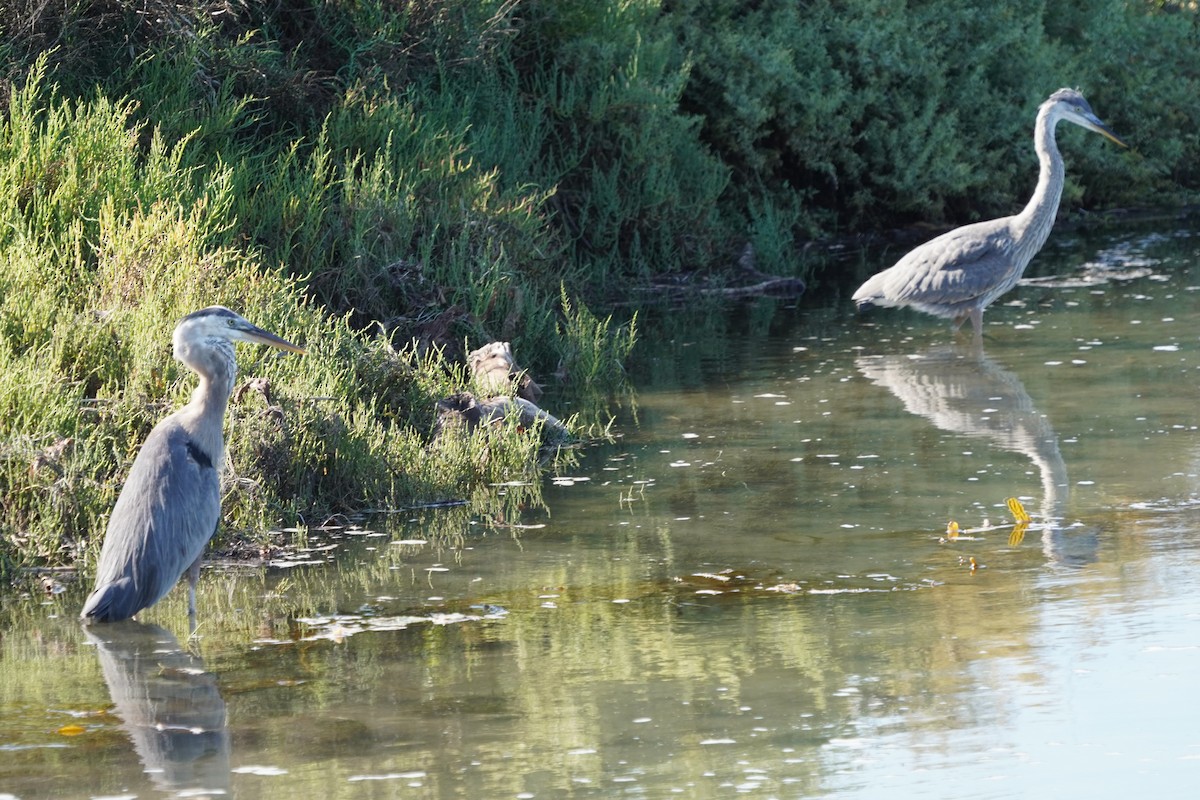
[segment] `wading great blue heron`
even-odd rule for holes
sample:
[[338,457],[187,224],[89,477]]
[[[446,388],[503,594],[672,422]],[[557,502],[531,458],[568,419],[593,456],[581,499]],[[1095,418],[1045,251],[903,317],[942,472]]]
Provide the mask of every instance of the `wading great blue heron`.
[[1064,165],[1055,141],[1055,127],[1059,121],[1067,121],[1101,134],[1120,145],[1128,146],[1096,116],[1080,92],[1064,88],[1051,95],[1039,108],[1034,133],[1035,146],[1040,162],[1040,175],[1033,197],[1019,214],[959,227],[913,249],[893,266],[871,277],[852,295],[859,308],[872,306],[908,306],[923,312],[953,319],[956,330],[970,317],[977,338],[982,335],[982,310],[1017,283],[1032,258],[1043,246],[1054,223],[1064,183]]
[[187,573],[189,581],[189,615],[195,619],[195,591],[203,551],[216,528],[220,514],[220,471],[224,460],[223,419],[237,373],[233,342],[258,343],[301,354],[305,350],[258,327],[225,307],[213,306],[184,316],[173,333],[173,356],[199,375],[200,381],[189,403],[157,424],[144,442],[111,514],[97,568],[96,585],[80,613],[84,619],[103,622],[127,619],[157,602]]

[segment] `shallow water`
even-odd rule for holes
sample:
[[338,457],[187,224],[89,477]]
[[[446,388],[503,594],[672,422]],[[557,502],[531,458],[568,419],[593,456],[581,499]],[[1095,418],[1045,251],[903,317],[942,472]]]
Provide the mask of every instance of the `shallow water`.
[[[19,797],[182,796],[297,797],[876,797],[888,793],[954,798],[1180,796],[1200,780],[1200,738],[1190,689],[1200,661],[1200,434],[1196,419],[1200,237],[1128,231],[1091,239],[1061,234],[1036,262],[1037,275],[989,309],[982,353],[937,320],[894,310],[856,318],[847,307],[789,309],[768,303],[663,325],[618,419],[618,443],[587,448],[540,487],[499,487],[490,505],[396,513],[355,527],[311,531],[302,557],[265,569],[208,569],[201,584],[199,640],[187,648],[184,592],[178,591],[136,623],[82,630],[74,618],[84,593],[77,586],[51,598],[5,597],[0,652],[0,790]],[[1033,521],[1016,537],[1009,497],[1019,497]]]

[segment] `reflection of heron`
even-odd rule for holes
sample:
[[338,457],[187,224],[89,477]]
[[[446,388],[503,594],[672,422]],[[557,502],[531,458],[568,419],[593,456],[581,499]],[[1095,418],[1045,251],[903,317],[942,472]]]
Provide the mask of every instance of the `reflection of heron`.
[[1039,107],[1034,138],[1040,165],[1039,179],[1033,197],[1019,214],[964,226],[944,234],[912,250],[893,266],[871,277],[852,295],[858,306],[908,306],[930,314],[953,319],[956,330],[969,317],[977,337],[982,335],[982,310],[1016,284],[1033,256],[1042,248],[1053,226],[1064,183],[1064,166],[1054,138],[1057,122],[1065,120],[1102,134],[1122,146],[1128,146],[1097,118],[1082,94],[1070,89],[1060,89]]
[[85,632],[89,641],[95,645],[115,709],[146,771],[159,788],[176,796],[228,795],[230,779],[230,738],[226,723],[226,708],[213,675],[204,671],[202,660],[183,650],[174,636],[162,628],[129,620],[113,625],[88,627]]
[[174,356],[201,377],[189,403],[154,427],[136,458],[110,518],[97,569],[96,587],[83,606],[82,617],[100,621],[123,620],[158,602],[187,571],[189,582],[189,615],[195,616],[195,590],[203,550],[214,532],[220,515],[219,473],[224,459],[223,418],[236,375],[233,341],[260,343],[298,353],[304,350],[256,326],[226,308],[214,306],[186,315],[174,331]]
[[998,447],[1025,455],[1039,471],[1043,494],[1041,514],[1046,526],[1042,544],[1048,556],[1059,563],[1078,564],[1094,561],[1095,536],[1066,535],[1060,524],[1070,492],[1066,465],[1060,451],[1057,435],[1047,418],[1038,411],[1019,377],[1001,366],[977,348],[936,348],[920,354],[860,357],[855,364],[865,377],[892,392],[910,413],[924,418],[943,431],[989,439]]

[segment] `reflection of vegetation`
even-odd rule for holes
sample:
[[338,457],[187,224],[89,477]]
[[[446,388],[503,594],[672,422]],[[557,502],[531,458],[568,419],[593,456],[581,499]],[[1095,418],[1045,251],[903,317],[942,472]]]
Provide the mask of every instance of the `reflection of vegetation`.
[[[202,589],[203,601],[214,603],[213,616],[223,620],[225,613],[251,637],[287,640],[298,636],[295,617],[361,612],[365,597],[372,613],[398,613],[412,610],[402,603],[372,601],[373,596],[394,594],[388,587],[398,584],[417,586],[424,573],[411,564],[430,561],[459,564],[463,549],[480,536],[502,536],[519,540],[523,525],[547,515],[538,482],[519,482],[477,489],[466,501],[373,514],[348,527],[306,531],[303,549],[286,549],[283,563],[298,562],[304,565],[269,571],[265,577],[245,583],[245,576],[232,573],[217,579],[218,588]],[[236,611],[248,607],[258,607],[262,613],[255,618],[239,618]],[[253,599],[265,594],[264,603]]]
[[[234,763],[268,763],[290,770],[272,786],[343,797],[346,775],[424,770],[427,782],[443,793],[469,779],[475,796],[499,796],[524,791],[520,776],[543,769],[554,786],[565,791],[570,776],[610,781],[619,759],[642,771],[641,780],[654,786],[717,769],[732,772],[738,768],[699,744],[702,739],[737,735],[741,757],[764,758],[785,746],[806,763],[787,774],[811,790],[821,787],[821,749],[858,718],[900,713],[932,734],[977,722],[970,700],[973,678],[961,665],[980,661],[981,649],[1006,654],[1026,635],[1013,628],[1013,619],[1032,625],[1029,615],[972,615],[969,592],[924,592],[824,599],[777,598],[675,606],[641,590],[635,562],[603,575],[569,575],[575,586],[560,590],[556,610],[542,610],[526,592],[490,598],[512,610],[503,620],[448,625],[416,624],[405,630],[362,634],[342,640],[265,644],[246,649],[243,634],[223,621],[205,629],[208,668],[220,677],[234,743]],[[22,661],[24,679],[5,679],[4,709],[30,679],[91,685],[98,678],[87,651],[64,671],[53,661]],[[741,738],[756,724],[771,730],[763,753]],[[541,571],[528,576],[530,585],[563,586],[567,574]],[[57,774],[71,775],[83,766],[75,750],[58,757]],[[577,761],[567,754],[577,748],[594,748],[599,758]],[[35,774],[45,769],[39,753],[22,765]],[[968,697],[949,715],[945,714],[946,697]],[[465,779],[460,765],[473,759],[483,764]],[[643,715],[654,722],[639,730],[630,721]],[[52,689],[42,709],[63,703]],[[626,738],[640,734],[641,745],[631,750]],[[302,768],[315,760],[326,764],[320,771]],[[851,697],[837,697],[848,686],[858,689]]]
[[637,376],[637,386],[647,390],[666,386],[691,388],[703,385],[715,375],[736,375],[740,366],[746,365],[745,353],[755,351],[790,320],[789,307],[776,298],[765,297],[748,300],[732,305],[699,298],[684,309],[648,309],[640,319],[639,346],[633,350],[629,370]]
[[[233,765],[265,764],[289,771],[270,779],[273,793],[357,797],[348,776],[421,772],[431,796],[507,797],[529,789],[527,775],[540,775],[545,793],[574,797],[572,778],[590,778],[592,788],[634,771],[646,787],[669,786],[710,772],[729,779],[749,767],[772,765],[764,786],[787,776],[789,792],[820,794],[838,767],[833,740],[868,736],[873,726],[953,749],[957,730],[1005,723],[1007,696],[1044,679],[1038,653],[1047,645],[1040,615],[1025,612],[1063,592],[1062,580],[1046,584],[1037,570],[992,568],[974,577],[958,566],[928,571],[938,584],[917,590],[824,595],[755,591],[706,596],[712,582],[669,579],[678,568],[647,569],[665,558],[671,532],[621,530],[607,535],[602,558],[552,552],[555,541],[502,526],[548,522],[537,487],[516,486],[474,508],[422,509],[375,519],[344,538],[338,563],[268,575],[204,576],[199,647],[227,705]],[[7,752],[0,774],[8,789],[24,780],[75,785],[101,755],[106,766],[88,787],[92,793],[115,793],[146,779],[116,720],[102,711],[109,702],[96,658],[70,614],[80,598],[67,594],[55,618],[34,601],[10,601],[2,611],[0,713],[6,721],[5,743],[31,747]],[[1091,604],[1101,615],[1162,526],[1154,512],[1120,520],[1129,535],[1110,538],[1117,552],[1072,586],[1072,603]],[[404,628],[302,642],[295,617],[336,612],[360,619],[406,613],[422,618]],[[481,604],[505,609],[504,617],[436,625],[434,613],[456,611],[482,616]],[[150,616],[182,621],[185,599],[178,592]],[[54,732],[66,722],[79,723],[88,733],[70,738]],[[431,587],[423,570],[436,563],[450,568]],[[699,742],[726,737],[736,743],[715,749]],[[235,794],[254,777],[234,774]],[[309,547],[333,541],[314,531]],[[421,538],[429,545],[390,545]],[[758,583],[775,582],[767,568]]]

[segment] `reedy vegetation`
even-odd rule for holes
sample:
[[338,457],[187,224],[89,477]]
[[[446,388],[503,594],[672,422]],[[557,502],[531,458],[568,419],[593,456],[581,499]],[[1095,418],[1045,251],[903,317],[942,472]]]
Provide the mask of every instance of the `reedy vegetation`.
[[244,375],[266,377],[281,413],[252,391],[233,403],[227,428],[232,466],[225,520],[233,530],[259,529],[279,519],[468,494],[471,486],[526,471],[536,443],[514,432],[495,441],[426,448],[434,399],[463,386],[463,375],[439,352],[506,338],[537,375],[566,374],[587,425],[604,423],[595,398],[618,380],[634,329],[590,313],[633,282],[664,273],[720,275],[749,240],[762,270],[813,277],[820,265],[796,257],[801,239],[923,220],[959,223],[1014,210],[1034,179],[1029,134],[1035,105],[1059,85],[1079,85],[1105,119],[1138,147],[1131,156],[1083,138],[1071,144],[1067,208],[1188,201],[1200,181],[1200,82],[1193,65],[1200,25],[1191,4],[1131,2],[966,5],[945,0],[744,4],[729,0],[484,0],[328,2],[0,0],[0,370],[0,561],[71,562],[93,548],[130,459],[154,420],[186,398],[193,379],[170,359],[170,328],[181,315],[212,302],[229,305],[265,327],[311,347],[303,359],[240,349]]

